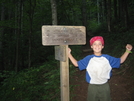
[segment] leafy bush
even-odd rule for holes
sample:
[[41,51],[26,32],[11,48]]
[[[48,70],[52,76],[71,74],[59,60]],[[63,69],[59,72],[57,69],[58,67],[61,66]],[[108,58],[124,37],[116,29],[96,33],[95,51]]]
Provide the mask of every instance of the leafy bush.
[[59,67],[58,69],[55,65],[55,62],[51,63],[48,62],[41,66],[37,68],[32,68],[24,71],[18,72],[20,73],[11,72],[7,72],[7,71],[0,75],[2,79],[3,77],[5,78],[1,85],[0,90],[1,91],[0,95],[1,101],[51,101],[51,100],[55,101],[59,101],[60,95],[60,86],[59,81],[60,83],[59,76]]
[[[133,38],[134,40],[134,34],[133,36],[134,30],[130,30],[130,31],[119,33],[121,32],[113,32],[109,34],[110,33],[102,33],[100,34],[104,37],[105,41],[105,48],[103,49],[103,53],[106,54],[107,54],[111,55],[115,57],[119,57],[120,58],[122,54],[126,51],[126,45],[129,44],[133,45],[134,47],[134,42]],[[132,57],[134,57],[133,50],[132,51],[133,53],[129,55],[127,59],[122,65],[123,68],[121,69],[126,69],[123,67],[127,67],[126,66],[130,68],[126,71],[130,72],[128,73],[130,76],[134,76],[134,70],[132,65],[133,65],[134,58]]]
[[[51,61],[46,62],[41,66],[28,69],[18,72],[17,73],[13,71],[3,71],[3,73],[0,73],[0,78],[3,79],[0,89],[0,95],[1,101],[60,101],[60,69],[58,65],[59,61],[53,60],[54,59],[50,56],[48,59]],[[72,50],[73,55],[78,58],[81,50],[80,51],[81,46],[70,46]],[[74,67],[71,63],[70,66],[70,77],[74,72]],[[70,85],[70,91],[72,91],[74,86],[75,85]]]

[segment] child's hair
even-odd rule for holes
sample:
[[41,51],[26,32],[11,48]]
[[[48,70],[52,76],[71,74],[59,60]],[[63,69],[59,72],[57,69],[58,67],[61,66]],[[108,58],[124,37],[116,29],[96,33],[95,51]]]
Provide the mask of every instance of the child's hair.
[[96,37],[92,37],[89,42],[91,47],[92,45],[95,41],[101,41],[101,42],[104,47],[104,40],[102,36],[94,36]]

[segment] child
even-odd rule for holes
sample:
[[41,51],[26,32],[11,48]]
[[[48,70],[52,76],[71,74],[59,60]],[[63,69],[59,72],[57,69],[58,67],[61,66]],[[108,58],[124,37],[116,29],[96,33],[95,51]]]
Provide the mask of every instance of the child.
[[91,38],[90,43],[90,45],[93,50],[94,54],[86,56],[86,57],[81,60],[77,61],[72,55],[71,53],[71,49],[69,48],[68,47],[69,53],[69,55],[68,56],[71,61],[72,62],[74,66],[79,67],[80,70],[82,70],[86,69],[86,80],[89,84],[88,89],[88,94],[87,101],[111,101],[110,92],[109,84],[108,83],[109,78],[110,80],[111,72],[112,68],[119,68],[121,63],[123,63],[126,59],[129,54],[130,52],[131,54],[132,46],[133,45],[127,44],[126,46],[126,50],[124,54],[119,58],[116,58],[109,55],[103,54],[101,53],[103,48],[104,48],[104,42],[103,37],[99,36],[94,36],[96,37]]

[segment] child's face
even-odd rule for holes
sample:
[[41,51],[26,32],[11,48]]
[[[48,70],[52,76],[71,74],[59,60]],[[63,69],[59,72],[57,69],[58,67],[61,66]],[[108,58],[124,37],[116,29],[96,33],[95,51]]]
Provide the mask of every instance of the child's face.
[[102,41],[96,41],[92,44],[91,48],[93,49],[94,53],[101,53],[101,52],[104,47],[101,42]]

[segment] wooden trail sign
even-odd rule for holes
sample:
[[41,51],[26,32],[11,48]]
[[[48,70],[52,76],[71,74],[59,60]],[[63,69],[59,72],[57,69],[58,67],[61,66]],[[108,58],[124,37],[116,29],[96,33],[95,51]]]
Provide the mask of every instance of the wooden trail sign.
[[42,26],[42,43],[44,46],[48,46],[53,45],[55,46],[55,59],[60,61],[60,77],[61,83],[60,81],[61,85],[61,101],[70,101],[69,94],[69,70],[68,55],[67,57],[68,53],[68,45],[81,45],[86,44],[86,40],[85,27],[83,26],[57,26],[51,25],[53,26]]
[[42,44],[45,45],[79,45],[84,44],[86,43],[85,32],[85,27],[83,26],[42,26],[42,41],[43,39]]

